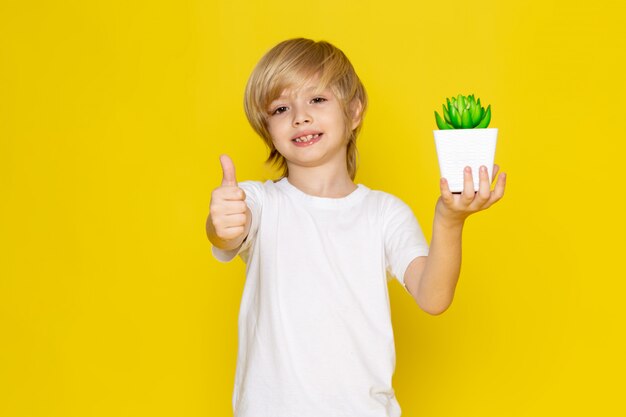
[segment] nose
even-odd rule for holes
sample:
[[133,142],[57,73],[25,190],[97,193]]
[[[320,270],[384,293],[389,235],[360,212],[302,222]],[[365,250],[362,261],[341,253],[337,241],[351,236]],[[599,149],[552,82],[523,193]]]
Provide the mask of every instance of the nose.
[[297,127],[298,126],[305,124],[309,124],[312,122],[312,118],[310,114],[304,109],[300,107],[294,109],[293,116],[293,125]]

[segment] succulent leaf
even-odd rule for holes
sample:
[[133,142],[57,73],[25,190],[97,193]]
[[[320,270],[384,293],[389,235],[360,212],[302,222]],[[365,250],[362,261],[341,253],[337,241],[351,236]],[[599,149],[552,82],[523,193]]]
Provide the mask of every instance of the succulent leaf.
[[481,119],[481,108],[479,107],[474,103],[474,105],[471,109],[471,113],[472,127],[476,126],[480,123]]
[[435,116],[437,125],[441,130],[452,129],[453,129],[453,127],[447,124],[435,110]]
[[444,118],[447,123],[451,123],[451,122],[448,110],[445,106],[446,105],[442,105],[443,109],[443,112]]
[[458,104],[457,108],[460,109],[465,107],[465,103],[464,101],[465,97],[461,94],[459,94],[457,98],[457,102]]
[[462,128],[464,129],[468,129],[473,127],[470,112],[467,110],[462,113]]
[[487,128],[488,124],[489,125],[491,117],[491,112],[490,108],[491,106],[489,105],[482,120],[481,121],[476,127],[477,128]]
[[461,119],[459,113],[454,105],[450,110],[450,114],[451,122],[452,126],[456,129],[461,128]]

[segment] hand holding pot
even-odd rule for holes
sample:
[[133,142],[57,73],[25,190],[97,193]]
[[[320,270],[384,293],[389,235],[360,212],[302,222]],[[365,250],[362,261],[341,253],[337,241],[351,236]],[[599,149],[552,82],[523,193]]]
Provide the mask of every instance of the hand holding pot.
[[474,191],[474,183],[472,170],[469,166],[464,169],[464,187],[462,193],[452,193],[445,178],[441,179],[440,184],[441,196],[438,201],[436,207],[436,216],[441,216],[441,220],[451,225],[456,224],[462,224],[467,217],[472,214],[489,208],[503,197],[506,183],[506,174],[503,173],[498,176],[499,166],[494,164],[493,169],[493,178],[497,178],[495,186],[492,191],[487,168],[483,165],[479,171],[479,187],[477,192]]

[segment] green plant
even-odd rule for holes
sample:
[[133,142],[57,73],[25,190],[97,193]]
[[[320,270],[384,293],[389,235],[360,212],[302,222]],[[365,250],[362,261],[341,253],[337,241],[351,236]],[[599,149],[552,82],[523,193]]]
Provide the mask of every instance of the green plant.
[[475,100],[474,95],[464,96],[460,94],[456,97],[446,98],[447,106],[443,104],[443,119],[435,110],[435,117],[437,126],[442,130],[447,129],[460,129],[485,128],[489,125],[491,117],[490,104],[486,110],[481,106],[480,99]]

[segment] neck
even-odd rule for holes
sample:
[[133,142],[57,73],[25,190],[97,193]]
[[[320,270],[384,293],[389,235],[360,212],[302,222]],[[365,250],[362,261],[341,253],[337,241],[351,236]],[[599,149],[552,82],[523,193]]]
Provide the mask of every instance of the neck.
[[288,179],[289,183],[303,192],[312,196],[332,198],[341,198],[346,196],[353,192],[357,187],[351,178],[345,166],[333,170],[323,166],[313,167],[289,166],[289,172]]

